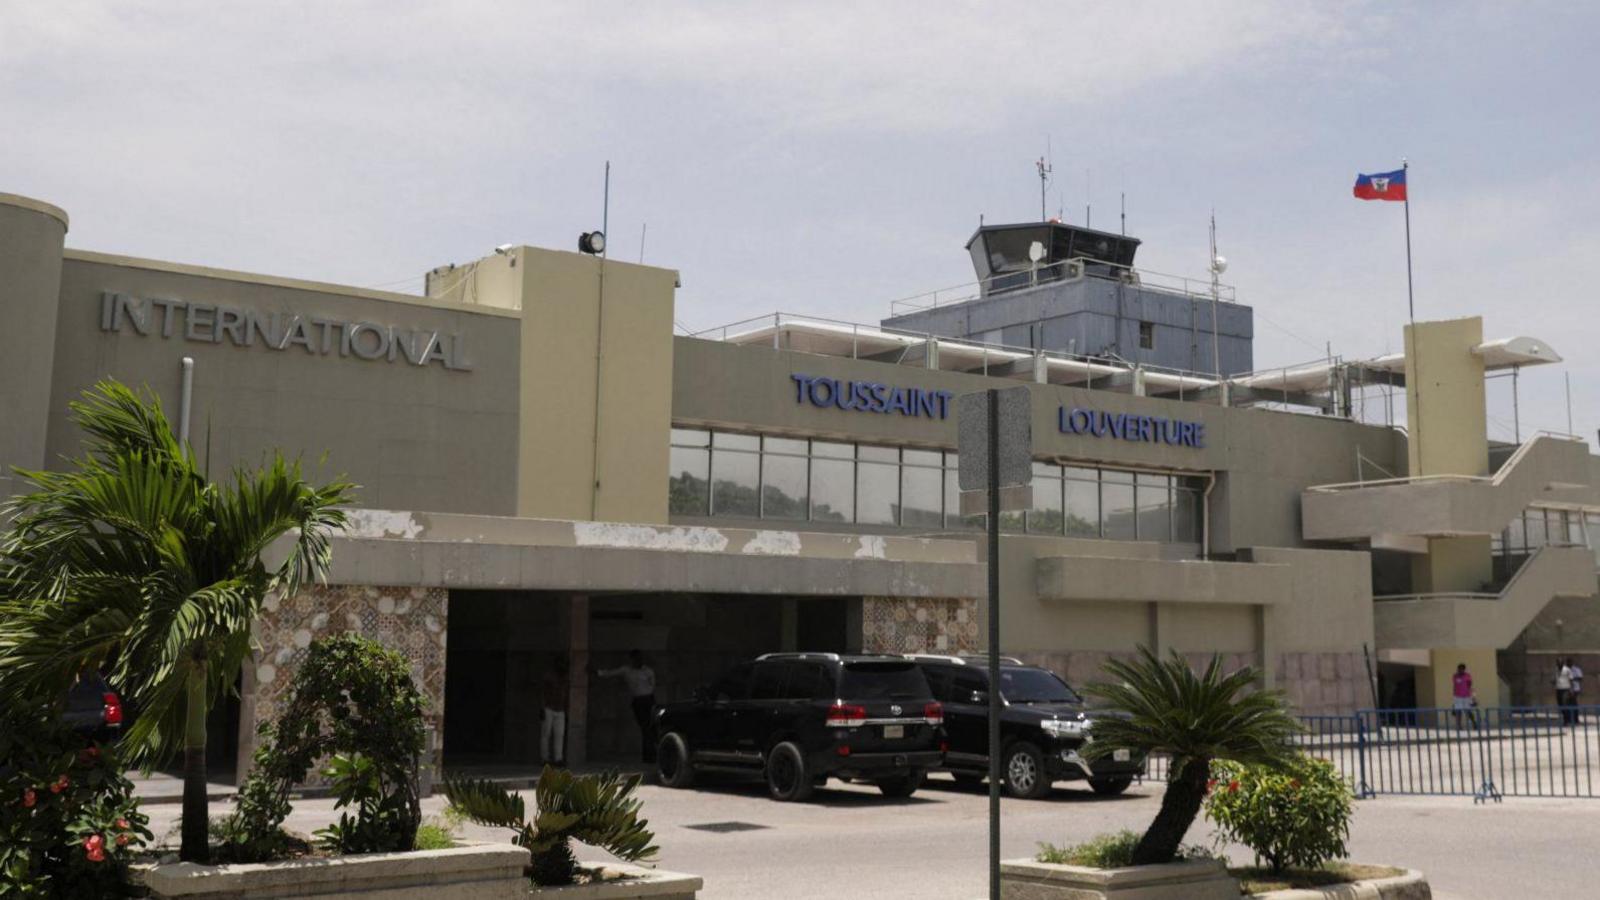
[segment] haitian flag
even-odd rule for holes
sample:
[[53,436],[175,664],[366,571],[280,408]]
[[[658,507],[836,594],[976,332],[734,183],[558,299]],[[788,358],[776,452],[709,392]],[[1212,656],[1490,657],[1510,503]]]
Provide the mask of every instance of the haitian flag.
[[1359,174],[1352,193],[1357,198],[1367,200],[1402,201],[1407,200],[1406,185],[1406,170],[1404,169],[1376,174]]

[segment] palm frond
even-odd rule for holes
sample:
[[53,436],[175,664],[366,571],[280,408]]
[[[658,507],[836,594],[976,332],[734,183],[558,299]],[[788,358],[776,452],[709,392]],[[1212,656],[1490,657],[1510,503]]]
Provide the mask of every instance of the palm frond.
[[443,786],[443,791],[450,804],[476,822],[487,826],[521,829],[525,821],[525,806],[521,796],[511,792],[501,785],[485,779],[473,779],[446,777]]

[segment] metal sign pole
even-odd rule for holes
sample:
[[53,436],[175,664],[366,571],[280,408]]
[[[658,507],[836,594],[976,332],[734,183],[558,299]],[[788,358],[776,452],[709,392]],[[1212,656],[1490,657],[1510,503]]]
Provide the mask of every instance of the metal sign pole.
[[999,548],[1000,523],[999,408],[999,392],[991,388],[988,392],[987,440],[988,444],[987,577],[987,608],[989,693],[988,701],[989,813],[989,862],[990,900],[1000,900],[1000,815],[1001,745],[1000,713],[1002,700],[1000,686],[1000,571]]

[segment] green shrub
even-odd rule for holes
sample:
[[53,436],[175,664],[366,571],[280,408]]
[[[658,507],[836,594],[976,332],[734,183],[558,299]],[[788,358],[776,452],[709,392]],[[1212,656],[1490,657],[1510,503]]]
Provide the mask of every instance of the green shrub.
[[605,773],[598,775],[578,775],[546,765],[535,788],[537,815],[528,822],[522,797],[489,780],[447,779],[443,789],[452,806],[474,821],[484,825],[508,828],[516,832],[512,842],[531,851],[530,875],[536,884],[550,886],[572,884],[578,867],[570,846],[572,839],[603,849],[628,862],[650,859],[657,853],[647,821],[639,818],[640,802],[631,796],[640,781],[639,776]]
[[1279,769],[1226,762],[1213,763],[1205,816],[1217,826],[1219,847],[1223,842],[1238,842],[1254,850],[1258,864],[1263,862],[1276,874],[1290,867],[1316,869],[1328,861],[1345,858],[1353,798],[1350,788],[1329,762],[1301,755]]
[[[1100,835],[1085,843],[1060,847],[1042,842],[1036,860],[1044,863],[1061,864],[1101,868],[1120,868],[1133,865],[1134,852],[1143,836],[1129,829]],[[1179,847],[1176,859],[1193,859],[1212,858],[1213,854],[1202,847],[1188,845]]]
[[12,710],[0,716],[0,896],[56,899],[132,897],[127,878],[127,864],[151,837],[116,748],[111,744],[95,743],[65,727],[48,711],[22,715]]
[[344,853],[411,851],[422,818],[417,774],[426,736],[422,716],[424,700],[412,681],[406,657],[358,635],[348,634],[314,642],[303,664],[296,673],[281,717],[263,726],[250,777],[240,790],[237,806],[222,830],[228,839],[218,850],[224,858],[245,863],[282,857],[293,846],[281,827],[290,810],[289,793],[321,759],[330,760],[324,773],[331,778],[340,807],[355,810],[317,835],[325,847]]
[[429,820],[420,825],[417,832],[414,849],[419,850],[434,850],[447,849],[455,846],[456,836],[453,829],[435,820]]

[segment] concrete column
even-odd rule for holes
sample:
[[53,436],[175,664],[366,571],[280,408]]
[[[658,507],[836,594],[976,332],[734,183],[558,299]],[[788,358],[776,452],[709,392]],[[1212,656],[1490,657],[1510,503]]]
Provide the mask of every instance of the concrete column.
[[590,598],[584,594],[573,594],[568,598],[567,615],[568,634],[569,686],[567,729],[567,761],[570,766],[582,766],[587,760],[587,716],[589,700],[589,652]]
[[10,395],[0,431],[0,500],[23,488],[12,475],[13,467],[37,470],[44,468],[50,407],[64,237],[68,227],[66,213],[50,204],[17,195],[0,193],[0,308],[0,322],[4,323],[5,349],[0,355],[0,384],[5,384]]
[[780,650],[784,652],[795,652],[802,649],[814,649],[812,648],[798,648],[798,599],[793,597],[784,597],[781,601]]

